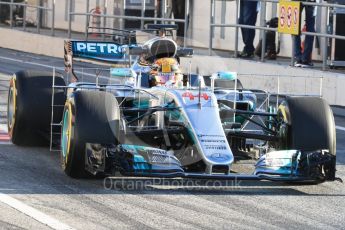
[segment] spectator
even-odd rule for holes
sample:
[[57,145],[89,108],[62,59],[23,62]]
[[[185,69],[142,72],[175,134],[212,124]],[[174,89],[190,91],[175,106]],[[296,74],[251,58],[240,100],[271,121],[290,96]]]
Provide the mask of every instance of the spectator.
[[[294,55],[295,61],[294,66],[297,67],[307,68],[308,67],[312,67],[313,65],[311,61],[311,57],[313,48],[314,36],[312,36],[306,35],[304,43],[304,48],[302,53],[301,42],[301,38],[298,34],[298,36],[293,36],[294,50]],[[301,11],[302,14],[303,8],[305,9],[305,14],[306,20],[305,18],[307,32],[315,32],[315,6],[302,6]]]
[[[245,0],[240,0],[240,9],[239,20],[239,24],[249,25],[253,26],[256,24],[258,9],[258,3],[257,1]],[[241,28],[242,36],[243,41],[244,45],[243,51],[239,54],[239,57],[244,58],[253,58],[255,49],[253,44],[255,36],[255,29]]]
[[[173,0],[172,3],[172,10],[175,19],[185,19],[185,0]],[[185,26],[183,22],[177,22],[176,24],[178,25],[177,36],[179,39],[179,40],[183,41],[184,36],[184,32]]]
[[162,10],[162,0],[157,0],[156,10],[157,12],[157,17],[159,18],[163,17]]

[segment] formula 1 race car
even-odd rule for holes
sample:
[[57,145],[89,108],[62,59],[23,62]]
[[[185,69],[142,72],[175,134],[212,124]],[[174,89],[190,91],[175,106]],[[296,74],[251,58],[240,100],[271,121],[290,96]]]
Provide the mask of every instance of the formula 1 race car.
[[[263,91],[245,89],[234,72],[219,72],[206,76],[181,71],[180,57],[192,56],[193,50],[188,48],[180,47],[166,34],[175,27],[169,25],[149,25],[147,29],[160,34],[139,45],[134,31],[112,30],[111,36],[117,42],[65,41],[65,65],[68,75],[64,77],[58,73],[26,71],[17,72],[11,79],[8,102],[8,126],[12,143],[19,145],[41,145],[48,142],[43,138],[48,137],[51,147],[58,146],[63,170],[69,176],[77,178],[92,176],[108,176],[119,172],[123,175],[130,176],[239,180],[265,180],[291,182],[315,182],[334,181],[336,169],[336,134],[333,114],[326,101],[318,97],[277,95],[277,102],[271,103],[267,97],[273,95]],[[106,79],[96,77],[89,81],[80,81],[73,68],[73,62],[75,58],[91,59],[118,65],[110,70],[110,77]],[[236,171],[234,166],[240,161],[256,159],[252,174],[244,174]]]

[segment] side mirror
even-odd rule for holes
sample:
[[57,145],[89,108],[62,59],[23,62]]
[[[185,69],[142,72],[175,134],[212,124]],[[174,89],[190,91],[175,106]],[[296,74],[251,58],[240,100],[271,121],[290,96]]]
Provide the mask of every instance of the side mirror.
[[211,79],[211,90],[214,91],[215,87],[230,88],[237,89],[241,89],[243,88],[241,83],[238,79],[237,76],[237,72],[216,72],[218,73],[213,73],[210,79]]
[[193,55],[194,54],[194,50],[191,48],[179,48],[177,51],[177,56],[180,57],[188,57]]
[[131,47],[127,47],[126,50],[126,54],[130,55],[134,55],[135,56],[140,55],[146,52],[147,50],[144,48],[140,46],[135,46]]

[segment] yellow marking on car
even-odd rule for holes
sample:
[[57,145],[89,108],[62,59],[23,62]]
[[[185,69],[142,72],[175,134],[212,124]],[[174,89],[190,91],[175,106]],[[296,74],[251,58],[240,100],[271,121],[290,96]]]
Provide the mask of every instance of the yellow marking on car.
[[13,108],[11,127],[8,127],[8,131],[11,138],[12,137],[14,125],[15,123],[16,107],[16,99],[17,95],[16,82],[16,75],[14,74],[10,81],[10,88],[12,91],[12,104]]
[[68,116],[69,116],[68,119],[68,127],[66,132],[67,138],[67,142],[66,159],[66,165],[67,163],[70,150],[71,140],[72,118],[73,114],[72,116],[72,111],[71,102],[67,101],[65,106],[67,106],[67,109],[69,113]]
[[288,123],[288,121],[286,111],[286,106],[281,104],[280,106],[279,104],[278,111],[280,111],[283,117],[284,121],[284,122]]

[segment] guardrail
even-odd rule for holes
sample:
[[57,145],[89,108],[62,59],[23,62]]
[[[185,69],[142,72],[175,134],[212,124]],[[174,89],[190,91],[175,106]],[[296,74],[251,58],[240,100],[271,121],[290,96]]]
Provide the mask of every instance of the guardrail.
[[[214,28],[227,27],[235,28],[235,56],[237,58],[239,42],[239,28],[245,28],[254,29],[262,31],[272,31],[277,32],[277,28],[270,28],[265,26],[266,3],[279,3],[279,0],[258,0],[261,4],[260,10],[261,18],[259,26],[252,26],[240,24],[238,20],[239,4],[240,0],[210,0],[210,22],[209,26],[210,30],[209,37],[209,54],[212,55],[213,45],[213,35]],[[111,19],[128,20],[136,20],[141,21],[140,27],[143,28],[145,21],[160,21],[164,23],[184,23],[184,33],[186,38],[188,27],[189,0],[185,0],[185,12],[184,19],[171,19],[167,13],[167,0],[162,0],[162,17],[145,17],[145,4],[147,0],[142,0],[141,16],[132,16],[108,14],[107,4],[108,0],[103,0],[102,6],[102,12],[96,16],[103,19],[103,25],[107,25],[107,20]],[[324,70],[326,69],[328,58],[328,43],[329,39],[333,39],[333,44],[335,39],[345,40],[345,36],[336,35],[334,29],[332,34],[327,32],[328,20],[326,16],[331,9],[345,9],[345,5],[326,3],[300,2],[305,6],[318,6],[324,8],[326,13],[325,13],[321,23],[322,33],[312,32],[301,32],[302,35],[307,35],[316,36],[321,38],[322,68]],[[20,3],[12,1],[10,2],[5,2],[0,0],[0,7],[6,5],[10,6],[10,27],[14,28],[13,7],[23,7],[23,23],[22,27],[25,32],[27,21],[27,9],[30,8],[37,9],[36,19],[37,23],[36,28],[36,32],[39,34],[42,27],[40,19],[43,11],[51,12],[51,18],[50,33],[51,37],[55,35],[55,17],[56,5],[55,0],[47,1],[51,7],[45,7],[41,5],[30,5],[27,0]],[[220,1],[230,2],[231,1],[236,3],[236,22],[229,24],[215,23],[216,13],[215,4]],[[73,0],[68,0],[66,6],[68,8],[67,17],[68,26],[67,27],[68,38],[72,38],[72,29],[73,25],[72,18],[75,16],[85,17],[85,37],[87,40],[88,29],[91,17],[95,15],[90,12],[90,0],[86,0],[86,12],[76,12],[72,11],[72,4]],[[262,47],[261,56],[260,60],[264,61],[266,43],[266,33],[261,33]],[[294,58],[294,50],[292,47],[291,64],[293,64]],[[184,39],[184,45],[186,45],[186,39]]]
[[[276,28],[269,28],[264,25],[265,20],[261,20],[260,26],[253,26],[241,24],[239,22],[239,14],[238,16],[239,8],[239,0],[235,0],[236,5],[236,23],[232,24],[224,24],[220,23],[218,24],[214,23],[215,13],[215,5],[216,1],[224,1],[226,2],[234,0],[210,0],[211,5],[210,10],[211,10],[210,19],[209,51],[209,55],[212,56],[213,36],[213,29],[216,27],[235,27],[235,58],[238,54],[238,40],[239,28],[243,28],[254,29],[265,31],[273,31],[277,32],[279,30]],[[325,70],[326,68],[328,56],[328,42],[327,38],[334,39],[338,39],[345,40],[345,36],[335,35],[335,31],[333,29],[333,34],[324,33],[310,32],[301,31],[301,35],[306,35],[315,36],[323,38],[322,47],[322,70]],[[327,3],[305,2],[301,2],[302,6],[317,6],[324,7],[328,12],[332,8],[336,8],[345,9],[345,5],[333,4]],[[277,3],[280,1],[276,0],[257,0],[261,2],[260,11],[263,16],[266,14],[266,2]],[[266,44],[266,33],[262,33],[261,41],[262,39],[261,61],[264,61],[265,50]],[[321,17],[322,21],[321,26],[326,33],[327,31],[328,22],[327,17]],[[293,65],[294,61],[294,49],[292,46],[291,65]],[[254,0],[243,0],[246,1],[256,1]]]
[[10,20],[9,18],[10,23],[10,27],[13,28],[13,7],[16,6],[20,6],[24,8],[23,13],[23,24],[22,26],[24,31],[26,31],[27,19],[27,10],[28,8],[32,8],[37,9],[36,21],[37,23],[36,28],[37,26],[37,33],[40,33],[41,26],[41,21],[40,19],[42,10],[49,11],[52,13],[51,35],[52,36],[56,35],[55,34],[55,0],[52,0],[52,7],[50,8],[37,5],[32,5],[28,4],[28,1],[26,0],[21,3],[14,2],[14,0],[11,0],[11,2],[6,2],[0,1],[0,7],[4,5],[8,5],[10,8]]
[[[162,13],[163,17],[145,17],[145,12],[146,0],[141,0],[141,16],[135,16],[115,15],[111,15],[107,14],[107,0],[104,0],[103,4],[103,8],[104,14],[98,13],[96,17],[103,18],[103,28],[106,28],[107,19],[109,18],[127,20],[141,20],[141,29],[145,28],[144,27],[144,21],[156,21],[154,22],[160,21],[164,23],[168,22],[172,22],[176,23],[177,22],[184,23],[184,34],[186,38],[188,28],[187,26],[188,22],[189,0],[185,0],[185,12],[184,19],[177,19],[167,18],[166,11],[166,4],[167,4],[166,0],[161,1],[163,5],[162,9]],[[86,0],[86,12],[71,12],[72,7],[71,6],[72,0],[68,0],[69,7],[68,18],[68,38],[71,38],[72,28],[72,19],[71,21],[72,16],[85,16],[85,38],[88,39],[88,31],[90,20],[90,16],[94,16],[94,14],[90,12],[90,0]],[[184,47],[186,44],[186,39],[184,39]],[[123,0],[123,4],[126,2]]]
[[[162,17],[145,17],[145,8],[146,0],[142,0],[141,16],[132,16],[118,15],[108,14],[108,0],[103,0],[103,3],[102,7],[103,13],[97,14],[97,18],[98,17],[103,19],[103,25],[106,25],[107,19],[112,18],[112,19],[131,20],[141,20],[141,30],[144,26],[144,21],[160,21],[164,23],[170,22],[179,23],[184,23],[184,34],[187,35],[188,26],[187,28],[189,5],[189,0],[185,1],[185,14],[184,19],[176,19],[168,18],[167,11],[167,0],[162,0]],[[23,31],[26,31],[27,19],[27,9],[30,8],[37,9],[36,21],[37,23],[37,28],[36,32],[40,34],[42,26],[40,19],[42,12],[42,10],[51,12],[51,23],[50,27],[51,31],[50,35],[55,37],[55,22],[56,0],[51,0],[50,5],[52,7],[46,7],[39,5],[30,5],[27,0],[19,3],[12,0],[9,2],[5,2],[0,0],[0,7],[6,5],[10,7],[10,17],[9,22],[11,30],[14,26],[13,11],[13,7],[23,7],[23,26],[22,24]],[[68,12],[67,16],[68,24],[67,35],[68,33],[68,38],[72,38],[72,16],[85,16],[85,38],[87,38],[87,32],[90,22],[90,17],[95,15],[90,12],[90,0],[85,0],[86,6],[86,12],[72,12],[72,0],[68,0],[66,5]],[[122,1],[125,3],[125,0]]]

